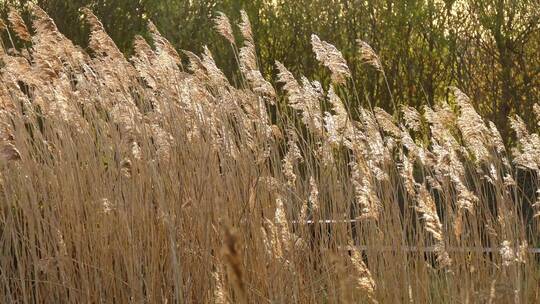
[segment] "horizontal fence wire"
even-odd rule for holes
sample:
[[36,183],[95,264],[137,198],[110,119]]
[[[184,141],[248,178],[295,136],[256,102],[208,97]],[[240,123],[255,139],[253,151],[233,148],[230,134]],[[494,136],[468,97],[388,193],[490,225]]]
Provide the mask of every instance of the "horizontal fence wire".
[[[350,250],[354,249],[362,251],[394,252],[400,251],[411,252],[435,252],[440,249],[434,246],[421,247],[417,246],[372,246],[356,245],[354,246],[348,245],[346,246],[338,246],[338,250]],[[467,253],[471,252],[486,253],[499,253],[502,247],[445,247],[444,249],[448,252],[460,252]],[[533,254],[540,254],[540,248],[527,248],[526,252]]]
[[[439,249],[434,246],[428,246],[424,247],[416,246],[376,246],[354,245],[355,246],[348,245],[346,246],[338,246],[337,250],[350,250],[354,249],[364,251],[393,252],[401,251],[408,252],[435,252]],[[445,247],[446,252],[462,252],[467,253],[471,252],[486,253],[499,253],[503,247]],[[359,220],[351,219],[345,220],[318,220],[296,221],[291,221],[291,223],[303,225],[324,224],[347,224],[359,222]],[[534,248],[527,248],[526,252],[533,254],[540,254],[540,248],[532,247]]]

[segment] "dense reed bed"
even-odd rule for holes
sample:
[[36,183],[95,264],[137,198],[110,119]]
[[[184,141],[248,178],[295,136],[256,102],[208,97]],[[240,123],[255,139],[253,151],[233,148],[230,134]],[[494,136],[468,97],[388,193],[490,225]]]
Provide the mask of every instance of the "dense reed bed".
[[[419,109],[397,104],[387,113],[373,102],[362,103],[346,62],[336,47],[312,35],[314,55],[331,73],[331,83],[323,87],[319,82],[297,77],[276,61],[279,84],[271,84],[260,75],[250,23],[245,14],[234,29],[226,15],[216,17],[216,28],[230,43],[239,66],[238,81],[232,84],[216,65],[207,47],[202,55],[176,51],[152,23],[148,24],[152,42],[138,36],[134,42],[135,54],[127,60],[106,33],[100,21],[87,9],[81,10],[91,30],[88,53],[63,36],[43,10],[33,5],[31,31],[15,10],[9,14],[9,33],[26,42],[22,49],[5,45],[1,53],[0,86],[0,303],[520,303],[539,302],[539,260],[533,249],[539,242],[537,189],[540,160],[540,137],[526,126],[517,114],[509,118],[517,138],[515,147],[505,147],[495,125],[481,118],[464,92],[453,87],[455,99]],[[384,82],[384,63],[367,43],[358,41],[364,69],[376,69]]]

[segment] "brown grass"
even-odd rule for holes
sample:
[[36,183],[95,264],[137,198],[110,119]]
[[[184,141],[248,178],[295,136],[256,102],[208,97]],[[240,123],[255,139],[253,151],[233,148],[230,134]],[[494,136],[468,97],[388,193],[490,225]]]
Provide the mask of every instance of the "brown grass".
[[[91,27],[91,56],[67,40],[43,11],[32,6],[34,22],[29,50],[2,51],[0,75],[0,303],[355,303],[532,303],[540,301],[539,260],[529,249],[538,243],[538,214],[540,202],[536,202],[540,156],[540,137],[525,127],[517,116],[512,121],[520,143],[508,152],[493,125],[480,118],[466,95],[455,88],[455,103],[425,107],[421,113],[403,106],[403,115],[391,115],[378,108],[362,108],[352,94],[342,94],[354,82],[337,48],[313,37],[315,54],[332,73],[334,83],[329,88],[303,77],[299,82],[282,64],[276,63],[284,92],[275,89],[259,72],[249,22],[243,13],[240,29],[246,41],[238,51],[228,19],[222,14],[215,25],[234,48],[243,81],[238,87],[232,86],[216,65],[208,49],[200,56],[185,51],[189,64],[185,71],[180,56],[153,24],[149,24],[155,50],[139,36],[135,43],[136,54],[127,61],[89,10],[83,11]],[[364,46],[361,56],[382,71],[383,64],[372,49]],[[20,39],[30,41],[14,13],[9,19]]]

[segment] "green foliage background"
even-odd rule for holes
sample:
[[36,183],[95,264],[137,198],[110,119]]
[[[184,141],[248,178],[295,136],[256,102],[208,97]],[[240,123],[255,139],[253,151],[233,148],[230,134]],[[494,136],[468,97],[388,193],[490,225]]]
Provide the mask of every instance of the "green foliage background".
[[[38,4],[48,12],[63,33],[79,45],[86,46],[88,31],[80,20],[79,7],[89,6],[101,20],[111,36],[122,50],[129,56],[134,35],[139,34],[145,35],[147,19],[151,19],[161,31],[177,48],[200,52],[204,45],[208,45],[221,68],[234,80],[237,67],[231,48],[214,30],[212,19],[218,10],[226,13],[233,22],[239,20],[239,11],[244,8],[251,19],[263,73],[268,78],[275,78],[274,60],[279,60],[298,76],[301,74],[328,83],[329,75],[315,60],[310,43],[310,34],[315,33],[341,50],[349,62],[361,99],[370,99],[374,104],[390,110],[390,92],[398,103],[416,106],[436,104],[437,100],[449,98],[448,85],[458,86],[472,98],[479,112],[496,123],[504,137],[511,136],[507,120],[508,115],[519,114],[527,122],[531,122],[533,117],[532,105],[540,100],[540,2],[536,0],[357,0],[172,0],[36,0]],[[358,62],[356,38],[366,40],[381,56],[390,86],[389,92],[379,74]],[[6,0],[1,5],[5,17],[7,3],[22,7],[27,0]]]

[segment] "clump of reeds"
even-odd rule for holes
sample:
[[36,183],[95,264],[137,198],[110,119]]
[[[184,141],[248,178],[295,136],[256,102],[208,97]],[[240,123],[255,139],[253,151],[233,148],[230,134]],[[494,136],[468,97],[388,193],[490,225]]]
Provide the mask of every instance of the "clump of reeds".
[[[332,73],[330,87],[302,76],[299,81],[283,64],[276,62],[276,71],[284,96],[260,73],[253,32],[245,11],[238,26],[243,43],[239,50],[234,29],[226,15],[219,13],[214,26],[233,47],[243,81],[236,88],[219,69],[208,47],[199,55],[186,51],[178,53],[151,21],[148,26],[153,42],[136,37],[133,58],[125,59],[90,8],[81,9],[90,28],[90,52],[85,52],[66,38],[42,9],[32,4],[32,34],[15,9],[9,12],[9,27],[25,44],[25,51],[0,53],[0,249],[0,303],[192,302],[196,303],[317,302],[427,303],[512,301],[518,303],[538,303],[539,260],[532,250],[538,241],[540,138],[515,115],[510,122],[517,135],[517,145],[507,150],[493,123],[483,120],[466,94],[454,88],[455,98],[420,111],[400,104],[401,115],[366,105],[343,92],[354,79],[339,49],[315,35],[311,37],[315,57]],[[384,73],[382,61],[367,43],[360,41],[360,59]],[[181,65],[183,57],[190,63],[185,71]]]

